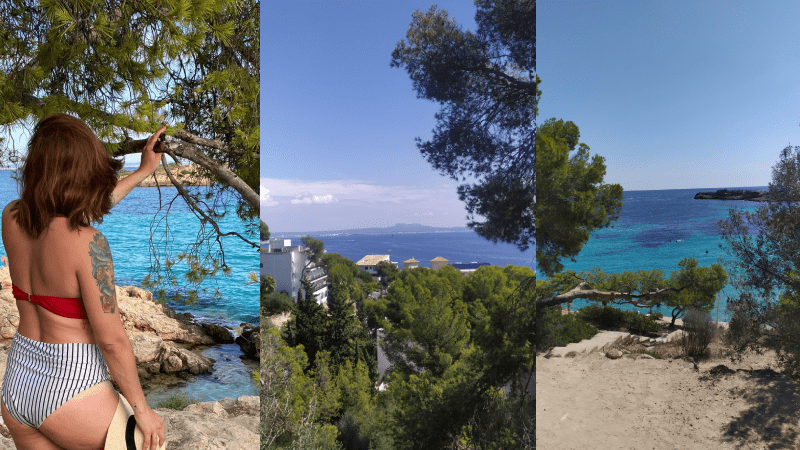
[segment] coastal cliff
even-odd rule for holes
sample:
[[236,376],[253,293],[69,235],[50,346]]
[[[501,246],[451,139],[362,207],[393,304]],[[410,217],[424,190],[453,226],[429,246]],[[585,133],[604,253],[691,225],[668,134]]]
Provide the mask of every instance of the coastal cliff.
[[767,191],[734,190],[722,189],[715,192],[700,192],[695,195],[693,199],[706,199],[729,200],[761,201],[769,201],[769,195]]
[[[169,164],[170,172],[178,181],[185,186],[210,186],[212,181],[208,178],[200,175],[196,166],[192,164],[179,165]],[[172,183],[164,170],[163,166],[159,166],[153,176],[150,176],[137,185],[141,187],[172,186]],[[120,171],[118,178],[124,177],[132,173],[128,171]]]

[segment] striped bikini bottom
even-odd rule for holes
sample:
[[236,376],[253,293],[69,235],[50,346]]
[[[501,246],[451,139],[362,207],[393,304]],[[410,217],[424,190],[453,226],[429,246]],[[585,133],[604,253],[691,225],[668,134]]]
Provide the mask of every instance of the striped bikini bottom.
[[8,353],[7,365],[2,387],[2,399],[8,412],[19,422],[30,427],[38,428],[50,414],[77,394],[108,379],[107,367],[104,359],[96,344],[77,343],[53,344],[32,340],[17,333],[14,337]]

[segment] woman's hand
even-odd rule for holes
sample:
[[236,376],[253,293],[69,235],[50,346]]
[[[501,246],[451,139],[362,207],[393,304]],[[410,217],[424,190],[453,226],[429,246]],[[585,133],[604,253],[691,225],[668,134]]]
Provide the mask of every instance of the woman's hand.
[[112,207],[120,202],[126,196],[127,196],[136,185],[149,176],[156,170],[159,164],[161,156],[154,151],[157,145],[161,145],[158,141],[167,128],[164,124],[159,130],[149,137],[141,153],[141,158],[140,167],[133,173],[119,180],[116,187],[113,192],[110,200]]
[[160,161],[160,155],[156,154],[154,150],[157,145],[161,145],[158,141],[160,137],[166,130],[166,125],[162,125],[162,127],[151,136],[142,150],[140,166],[138,170],[144,172],[147,177],[156,170]]
[[146,405],[138,406],[134,410],[134,415],[137,425],[143,433],[144,437],[142,450],[159,450],[165,443],[165,429],[163,421],[156,413]]

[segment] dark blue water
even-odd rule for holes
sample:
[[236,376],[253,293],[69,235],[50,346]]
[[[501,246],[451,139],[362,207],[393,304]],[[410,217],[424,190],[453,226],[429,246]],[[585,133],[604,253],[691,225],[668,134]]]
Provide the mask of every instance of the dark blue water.
[[[113,254],[116,285],[139,285],[151,266],[150,239],[151,233],[159,234],[164,232],[164,226],[168,223],[173,233],[171,245],[176,254],[195,240],[199,226],[198,220],[181,199],[174,202],[169,214],[168,222],[161,220],[158,226],[154,226],[154,218],[163,219],[163,214],[159,215],[159,190],[155,188],[135,188],[123,201],[119,203],[97,228],[106,236]],[[232,268],[230,276],[220,276],[215,279],[206,279],[200,286],[200,298],[196,303],[189,305],[182,302],[166,302],[178,312],[190,312],[200,320],[236,328],[242,322],[257,324],[259,320],[259,289],[257,284],[248,284],[249,274],[258,268],[258,253],[236,237],[222,237],[227,264]],[[201,376],[180,389],[193,396],[213,400],[226,396],[257,395],[257,387],[242,363],[238,361],[235,368],[228,370],[236,376],[222,377],[213,374]],[[16,181],[11,178],[13,171],[4,169],[0,173],[0,207],[19,197]],[[233,230],[245,235],[245,227],[232,210],[219,224],[224,231]],[[177,192],[174,187],[161,187],[161,203],[171,201]],[[187,271],[187,266],[178,263],[174,269],[179,278]],[[256,240],[258,236],[251,236],[252,240]]]
[[[662,269],[668,278],[670,271],[678,270],[678,261],[688,257],[696,258],[700,266],[709,266],[730,258],[722,247],[723,243],[715,224],[726,217],[730,208],[753,211],[759,203],[744,201],[697,200],[693,198],[697,192],[710,191],[717,189],[682,189],[672,190],[628,191],[624,193],[623,206],[619,220],[611,227],[594,232],[574,262],[564,260],[565,268],[577,272],[599,267],[607,273],[628,271]],[[729,284],[722,292],[720,303],[719,318],[724,321],[729,317],[725,308],[727,298],[736,296],[736,290]],[[590,302],[580,300],[573,302],[572,309],[579,309]],[[662,306],[660,312],[669,315],[671,309]],[[751,190],[765,190],[767,187],[745,187]],[[717,317],[717,307],[711,313],[713,318]]]
[[[443,233],[402,233],[371,235],[363,234],[343,234],[312,236],[323,241],[327,252],[338,253],[355,262],[369,254],[389,254],[391,261],[400,263],[413,257],[420,262],[420,266],[430,267],[430,260],[438,256],[443,257],[453,263],[485,262],[493,265],[504,266],[510,264],[521,266],[534,267],[535,252],[532,248],[522,253],[516,246],[504,243],[495,244],[484,239],[473,232],[445,232]],[[292,236],[293,244],[300,243],[300,239]]]

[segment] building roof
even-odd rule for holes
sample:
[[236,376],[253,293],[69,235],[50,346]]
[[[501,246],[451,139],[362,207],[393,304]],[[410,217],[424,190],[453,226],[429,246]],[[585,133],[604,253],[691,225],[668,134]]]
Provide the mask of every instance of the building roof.
[[356,263],[359,266],[376,266],[379,262],[384,261],[389,261],[389,255],[367,255]]
[[419,261],[415,260],[412,255],[412,257],[411,258],[405,261],[403,261],[404,264],[413,263],[419,263]]
[[431,260],[431,262],[448,262],[450,261],[442,257],[438,257],[437,255],[437,257]]

